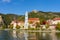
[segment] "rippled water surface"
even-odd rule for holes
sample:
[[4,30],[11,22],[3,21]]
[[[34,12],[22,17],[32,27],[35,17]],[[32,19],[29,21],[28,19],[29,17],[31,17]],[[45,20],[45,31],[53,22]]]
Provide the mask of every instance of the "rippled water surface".
[[0,40],[60,40],[60,33],[52,32],[31,32],[18,30],[0,30]]

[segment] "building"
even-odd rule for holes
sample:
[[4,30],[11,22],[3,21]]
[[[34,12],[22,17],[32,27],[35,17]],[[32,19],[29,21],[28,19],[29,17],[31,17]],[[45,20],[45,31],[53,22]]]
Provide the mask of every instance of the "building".
[[28,19],[29,25],[31,28],[36,28],[36,23],[40,23],[40,22],[39,18],[30,18]]
[[39,18],[29,18],[28,21],[33,23],[36,22],[40,22]]
[[35,10],[32,10],[32,12],[37,13],[39,11]]
[[52,25],[53,20],[50,19],[46,21],[46,24],[51,25]]
[[53,18],[53,20],[47,20],[47,22],[45,22],[49,25],[49,29],[55,29],[57,24],[60,23],[60,18]]
[[54,18],[52,22],[52,24],[55,24],[60,23],[60,18]]
[[60,18],[55,18],[52,20],[47,20],[46,23],[50,25],[57,25],[55,24],[60,23]]
[[[28,21],[28,28],[30,25],[30,28],[36,28],[36,23],[39,23],[40,22],[39,18],[29,18]],[[9,24],[12,25],[13,25],[13,29],[16,29],[17,24],[19,26],[20,26],[21,29],[24,28],[24,23],[26,22],[15,20],[14,20]]]
[[17,25],[21,28],[25,27],[24,26],[24,22],[22,21],[13,21],[9,24],[12,25],[13,25],[13,29],[16,29]]

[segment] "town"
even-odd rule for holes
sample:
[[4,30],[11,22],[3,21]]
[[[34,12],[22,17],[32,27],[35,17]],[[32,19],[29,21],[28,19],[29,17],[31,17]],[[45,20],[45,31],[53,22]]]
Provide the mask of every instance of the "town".
[[[26,12],[25,15],[25,20],[23,22],[22,20],[20,21],[14,18],[8,26],[8,29],[35,29],[48,30],[60,30],[60,17],[56,17],[52,19],[45,20],[41,22],[41,19],[37,18],[33,17],[35,18],[28,18],[28,12]],[[0,23],[2,23],[3,23],[2,18],[1,14],[0,16]],[[35,13],[37,12],[35,11],[34,11]],[[1,29],[2,27],[3,26],[0,27]],[[41,25],[41,23],[42,23],[42,24]],[[1,25],[2,24],[0,24],[0,25]],[[5,24],[3,24],[3,25],[4,25]]]

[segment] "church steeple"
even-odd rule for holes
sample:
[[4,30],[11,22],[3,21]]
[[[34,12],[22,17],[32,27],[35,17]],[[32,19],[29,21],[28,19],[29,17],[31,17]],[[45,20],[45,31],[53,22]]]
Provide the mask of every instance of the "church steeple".
[[28,29],[28,12],[26,10],[25,16],[25,20],[24,29]]

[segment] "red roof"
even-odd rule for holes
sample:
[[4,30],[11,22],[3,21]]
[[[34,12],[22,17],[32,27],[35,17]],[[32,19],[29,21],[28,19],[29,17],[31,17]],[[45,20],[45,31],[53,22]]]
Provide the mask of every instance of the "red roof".
[[29,20],[39,20],[39,18],[29,18]]
[[60,20],[60,18],[55,18],[52,20]]
[[28,21],[31,22],[39,21],[39,18],[29,18]]

